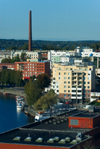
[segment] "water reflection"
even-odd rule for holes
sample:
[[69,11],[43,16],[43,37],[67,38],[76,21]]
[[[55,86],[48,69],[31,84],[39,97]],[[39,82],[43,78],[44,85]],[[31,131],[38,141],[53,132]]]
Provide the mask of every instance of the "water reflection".
[[16,101],[14,97],[8,96],[6,96],[0,95],[0,132],[6,131],[17,127],[25,125],[29,123],[32,123],[34,120],[34,118],[29,116],[24,113],[24,111],[18,110],[16,105]]

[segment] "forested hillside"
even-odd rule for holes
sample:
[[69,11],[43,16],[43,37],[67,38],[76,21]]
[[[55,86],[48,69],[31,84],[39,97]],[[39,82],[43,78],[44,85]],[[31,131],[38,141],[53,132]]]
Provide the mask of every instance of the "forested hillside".
[[[36,40],[32,41],[32,50],[40,49],[47,50],[72,50],[76,48],[74,47],[81,46],[79,47],[84,47],[89,46],[90,48],[94,48],[95,50],[99,50],[100,46],[100,41],[47,41],[39,40]],[[6,39],[0,39],[0,50],[4,49],[6,50],[10,50],[14,49],[15,50],[19,50],[23,49],[24,50],[28,50],[28,40],[20,40],[8,39],[10,40]]]

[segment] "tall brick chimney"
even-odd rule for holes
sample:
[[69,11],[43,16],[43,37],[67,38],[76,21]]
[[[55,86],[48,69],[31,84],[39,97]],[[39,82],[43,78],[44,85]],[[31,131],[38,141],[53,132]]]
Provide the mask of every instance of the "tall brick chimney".
[[31,15],[31,11],[29,11],[29,40],[28,51],[32,51],[32,24]]

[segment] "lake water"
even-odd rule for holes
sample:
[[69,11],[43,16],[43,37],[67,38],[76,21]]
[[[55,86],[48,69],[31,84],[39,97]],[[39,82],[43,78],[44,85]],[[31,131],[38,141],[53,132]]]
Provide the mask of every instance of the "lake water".
[[10,130],[17,127],[25,125],[29,123],[32,123],[34,120],[34,118],[25,114],[24,111],[18,111],[16,107],[16,101],[15,97],[10,96],[0,95],[0,133],[3,132]]

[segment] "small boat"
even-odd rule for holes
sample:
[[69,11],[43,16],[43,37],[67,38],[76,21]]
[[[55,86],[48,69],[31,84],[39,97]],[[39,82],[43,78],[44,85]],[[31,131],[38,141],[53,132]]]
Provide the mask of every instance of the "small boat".
[[19,97],[16,98],[17,108],[18,109],[23,110],[25,105],[24,98],[19,96]]
[[21,102],[17,102],[17,109],[23,110],[24,108],[24,104]]
[[35,121],[40,121],[51,117],[51,114],[46,112],[42,113],[37,113],[35,117]]

